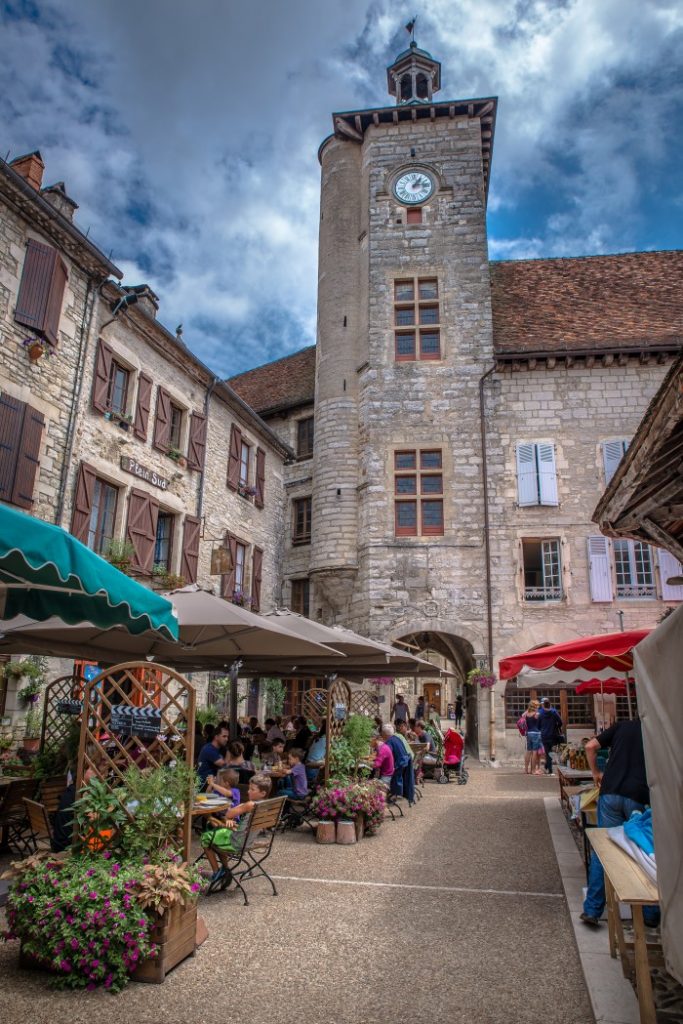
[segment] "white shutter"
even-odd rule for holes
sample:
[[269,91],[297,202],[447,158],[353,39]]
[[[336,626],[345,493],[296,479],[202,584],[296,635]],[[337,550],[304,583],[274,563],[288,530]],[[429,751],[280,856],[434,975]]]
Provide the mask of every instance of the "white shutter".
[[519,443],[516,450],[518,481],[518,502],[520,506],[538,505],[538,487],[536,466],[535,443]]
[[613,600],[613,592],[609,550],[607,538],[601,535],[587,538],[591,598],[593,602],[605,602]]
[[553,444],[537,443],[540,499],[540,505],[557,506],[559,503],[554,448]]
[[671,554],[667,551],[659,549],[659,566],[660,570],[662,599],[667,601],[674,600],[679,601],[683,600],[683,586],[673,586],[667,584],[667,579],[674,576],[683,576],[683,565]]
[[603,459],[605,475],[605,484],[608,485],[613,477],[628,446],[629,442],[625,440],[617,440],[615,441],[603,442]]

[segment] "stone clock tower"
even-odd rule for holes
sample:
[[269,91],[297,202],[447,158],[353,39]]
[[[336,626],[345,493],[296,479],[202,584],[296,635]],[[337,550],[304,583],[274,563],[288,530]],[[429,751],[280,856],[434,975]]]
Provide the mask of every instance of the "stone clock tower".
[[322,170],[312,519],[311,577],[322,616],[382,638],[423,637],[417,644],[443,650],[465,672],[487,649],[479,381],[492,365],[491,309],[485,214],[496,99],[436,100],[442,81],[440,63],[412,43],[387,70],[388,88],[395,106],[333,114],[334,132],[319,147]]

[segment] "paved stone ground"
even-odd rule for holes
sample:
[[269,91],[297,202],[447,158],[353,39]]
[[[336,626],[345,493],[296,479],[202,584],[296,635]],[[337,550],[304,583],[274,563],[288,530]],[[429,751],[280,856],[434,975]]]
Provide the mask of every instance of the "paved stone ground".
[[380,1024],[540,1024],[594,1024],[541,798],[556,791],[557,781],[475,766],[467,786],[426,784],[424,799],[395,824],[388,820],[378,835],[352,847],[317,846],[308,832],[279,838],[270,861],[281,894],[275,899],[261,881],[250,888],[251,906],[244,908],[240,898],[224,894],[202,901],[200,908],[210,932],[207,942],[160,986],[131,984],[121,995],[53,993],[43,977],[18,970],[16,945],[0,945],[1,1015],[4,1024],[90,1024],[98,1019],[149,1024]]

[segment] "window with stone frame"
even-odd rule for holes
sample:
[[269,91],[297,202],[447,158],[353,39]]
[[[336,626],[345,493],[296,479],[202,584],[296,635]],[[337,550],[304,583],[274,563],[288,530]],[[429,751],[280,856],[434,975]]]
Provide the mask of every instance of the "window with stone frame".
[[525,602],[543,602],[558,601],[563,598],[561,552],[560,540],[556,538],[541,539],[523,538],[522,543],[523,595]]
[[110,543],[113,539],[118,496],[118,489],[103,479],[95,476],[92,489],[92,501],[89,516],[87,536],[87,546],[98,554],[102,554],[106,552]]
[[622,599],[653,599],[657,597],[656,590],[654,564],[651,547],[643,542],[619,539],[613,541],[616,582],[616,597]]
[[249,484],[249,471],[251,447],[242,439],[240,443],[239,481],[239,487],[247,487]]
[[440,311],[438,281],[432,277],[417,278],[402,278],[394,282],[394,345],[396,361],[424,361],[441,359],[440,328]]
[[291,610],[305,617],[310,617],[310,581],[306,578],[291,580]]
[[314,417],[310,416],[300,420],[297,423],[297,458],[302,459],[307,459],[313,456],[314,428]]
[[311,540],[311,526],[312,498],[310,496],[302,498],[294,499],[292,503],[293,514],[292,525],[292,544],[296,546],[300,545],[309,544]]
[[163,568],[166,572],[170,572],[171,568],[171,563],[175,520],[175,516],[171,513],[163,510],[158,511],[153,561],[155,567]]
[[394,505],[395,533],[396,537],[437,536],[444,534],[442,451],[438,449],[401,449],[394,452]]
[[247,581],[246,577],[247,555],[247,546],[241,542],[237,542],[235,546],[234,569],[234,591],[233,596],[237,597],[245,595],[247,591],[246,587]]
[[127,411],[128,397],[130,378],[130,370],[115,359],[112,359],[109,377],[109,384],[107,398],[107,406],[110,411],[121,416],[126,415]]
[[170,409],[169,447],[180,451],[181,446],[183,415],[183,409],[179,406],[171,402]]
[[566,729],[593,729],[595,724],[593,695],[577,694],[574,689],[566,688],[559,689],[551,688],[540,689],[534,688],[518,688],[508,683],[505,694],[505,726],[509,729],[514,729],[518,720],[526,710],[531,699],[539,701],[547,696],[560,714]]

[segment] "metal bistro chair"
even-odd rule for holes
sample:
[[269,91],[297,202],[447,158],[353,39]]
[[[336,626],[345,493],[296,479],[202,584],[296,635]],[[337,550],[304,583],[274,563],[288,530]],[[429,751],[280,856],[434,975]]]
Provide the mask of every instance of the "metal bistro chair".
[[14,847],[22,854],[31,852],[32,840],[24,802],[24,798],[32,799],[35,793],[36,784],[33,779],[22,779],[10,783],[5,789],[4,797],[0,806],[0,824],[1,844],[4,849]]
[[[255,877],[254,873],[265,876],[270,882],[273,889],[273,895],[278,895],[274,883],[262,865],[269,855],[285,802],[285,796],[258,802],[239,832],[240,846],[235,852],[220,851],[227,854],[227,867],[223,876],[210,883],[206,891],[207,897],[228,888],[233,881],[243,894],[245,906],[249,901],[242,883],[248,878]],[[208,822],[217,829],[225,826],[221,819],[211,816]],[[204,857],[206,850],[198,857],[196,863]]]

